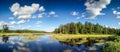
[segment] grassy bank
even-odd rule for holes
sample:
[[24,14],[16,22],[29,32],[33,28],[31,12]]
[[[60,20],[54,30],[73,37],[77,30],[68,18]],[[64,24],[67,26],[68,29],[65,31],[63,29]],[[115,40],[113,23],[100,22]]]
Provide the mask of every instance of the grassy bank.
[[101,34],[97,35],[90,35],[86,34],[88,35],[84,34],[53,34],[52,37],[61,41],[63,41],[67,39],[71,39],[80,38],[89,38],[87,37],[96,38],[106,38],[111,36],[115,36],[114,35],[104,34],[106,35]]
[[0,33],[0,36],[4,35],[9,36],[24,36],[35,35],[39,35],[48,34],[46,33]]
[[92,35],[78,34],[54,34],[53,33],[52,38],[59,40],[61,42],[66,43],[72,45],[78,45],[83,44],[92,45],[94,43],[98,44],[102,43],[106,40],[110,38],[109,37],[115,36],[113,35],[101,35],[103,34],[96,35]]

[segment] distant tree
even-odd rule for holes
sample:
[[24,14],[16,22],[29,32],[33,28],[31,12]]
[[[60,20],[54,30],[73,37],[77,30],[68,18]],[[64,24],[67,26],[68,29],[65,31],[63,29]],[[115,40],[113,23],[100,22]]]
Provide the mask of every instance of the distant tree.
[[90,33],[92,33],[94,28],[92,23],[89,22],[89,26],[88,33],[92,34]]
[[95,33],[100,34],[100,25],[97,23],[94,27]]
[[76,26],[77,26],[77,29],[78,33],[83,33],[81,32],[82,30],[82,23],[80,22],[78,22]]
[[83,24],[81,27],[81,34],[85,34],[86,32],[85,26]]
[[105,27],[104,26],[102,34],[103,33],[104,34],[108,34],[108,29]]
[[10,28],[6,25],[3,25],[3,29],[2,30],[3,32],[7,32],[9,29]]

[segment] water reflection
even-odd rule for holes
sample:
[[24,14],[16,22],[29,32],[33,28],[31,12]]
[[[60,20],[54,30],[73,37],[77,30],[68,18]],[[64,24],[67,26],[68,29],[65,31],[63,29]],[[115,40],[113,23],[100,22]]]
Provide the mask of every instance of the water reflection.
[[2,37],[2,41],[5,42],[7,42],[9,38],[9,36],[3,35]]
[[[51,35],[46,35],[42,36],[38,36],[38,39],[34,39],[33,41],[33,38],[30,42],[30,38],[28,42],[26,38],[27,37],[21,36],[11,36],[6,39],[3,38],[6,43],[0,44],[0,52],[92,52],[90,51],[95,52],[100,52],[100,46],[95,45],[89,46],[91,47],[86,47],[86,45],[85,44],[79,45],[72,45],[72,46],[68,44],[60,42],[57,40],[52,39],[50,36]],[[1,37],[0,40],[1,41],[2,41]]]

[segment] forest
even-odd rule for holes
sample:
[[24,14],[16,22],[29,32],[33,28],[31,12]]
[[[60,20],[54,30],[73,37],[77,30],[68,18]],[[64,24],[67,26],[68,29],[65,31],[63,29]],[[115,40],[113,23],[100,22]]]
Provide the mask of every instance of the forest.
[[64,25],[60,25],[59,27],[54,30],[54,33],[69,34],[115,34],[119,35],[120,33],[120,29],[114,28],[103,26],[99,24],[98,23],[94,24],[90,22],[88,22],[86,21],[83,25],[81,22],[73,23],[75,22],[68,23]]

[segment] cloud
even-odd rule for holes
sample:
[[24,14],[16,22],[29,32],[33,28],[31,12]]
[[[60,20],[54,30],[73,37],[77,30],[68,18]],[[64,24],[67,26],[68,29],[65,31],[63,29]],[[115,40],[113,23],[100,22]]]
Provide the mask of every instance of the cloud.
[[30,24],[29,26],[19,27],[23,30],[32,28],[32,26]]
[[24,5],[26,6],[20,6],[20,4],[18,3],[14,3],[10,8],[10,9],[13,13],[14,16],[18,17],[18,19],[24,20],[29,19],[32,15],[33,14],[38,11],[36,10],[39,10],[39,4],[34,3],[30,6]]
[[26,22],[30,22],[30,19],[29,19],[27,20],[26,21]]
[[0,26],[6,25],[7,23],[3,21],[0,21]]
[[11,21],[10,24],[13,25],[17,24],[17,22],[13,21]]
[[38,18],[42,18],[43,16],[43,14],[38,14]]
[[[116,18],[120,18],[120,11],[118,11],[114,9],[111,10],[113,10],[113,14],[116,15]],[[118,9],[118,8],[117,7],[117,9]]]
[[55,11],[51,11],[48,13],[48,17],[59,17],[59,15],[57,15]]
[[41,27],[41,25],[42,21],[38,21],[37,20],[36,25],[37,28]]
[[53,11],[50,11],[49,14],[50,15],[54,15],[57,14]]
[[110,26],[106,25],[104,27],[108,28]]
[[14,20],[14,17],[9,17],[10,20]]
[[16,26],[9,26],[9,28],[14,28]]
[[37,28],[40,28],[42,26],[40,25],[36,25]]
[[88,13],[90,18],[94,19],[95,17],[99,15],[102,15],[105,14],[100,12],[105,8],[106,8],[107,5],[110,4],[111,0],[101,0],[97,1],[93,0],[87,0],[85,3],[86,8],[87,12]]
[[59,17],[59,15],[54,15],[54,17]]
[[82,13],[81,17],[85,17],[85,13]]
[[38,18],[36,17],[38,16],[34,15],[30,18]]
[[21,20],[16,23],[18,24],[23,24],[27,21],[23,20]]
[[120,21],[118,24],[120,25]]
[[73,11],[71,15],[74,16],[78,16],[79,14],[79,12]]
[[76,19],[80,19],[82,17],[76,17]]
[[40,13],[41,12],[45,11],[45,9],[42,5],[39,9]]
[[42,17],[47,15],[47,13],[43,12],[41,13],[39,13],[37,17],[39,18],[43,18]]
[[18,11],[20,7],[20,4],[18,3],[16,3],[14,4],[10,7],[10,9],[13,13],[14,12]]
[[23,30],[27,29],[24,27],[19,28],[22,30]]
[[53,32],[55,28],[56,27],[49,27],[48,29],[42,30],[48,32]]
[[40,25],[42,22],[43,21],[38,21],[37,20],[36,25]]
[[75,11],[74,11],[70,14],[75,17],[77,18],[75,19],[81,19],[79,18],[85,17],[85,12],[84,12],[80,14],[79,12]]
[[33,27],[29,25],[27,28],[29,29]]
[[[42,18],[44,14],[45,15],[47,14],[44,12],[45,10],[44,6],[40,6],[39,4],[35,3],[34,3],[29,6],[28,5],[20,6],[20,4],[19,3],[15,3],[10,7],[10,11],[13,12],[14,17],[18,17],[16,18],[20,21],[14,22],[16,21],[11,21],[10,24],[12,25],[16,24],[20,25],[18,24],[23,24],[30,21],[30,18]],[[8,18],[12,20],[14,19],[12,18]],[[37,12],[40,12],[39,15]],[[40,22],[37,22],[38,25]],[[37,13],[36,15],[33,14]],[[24,29],[24,28],[23,27],[23,29]]]
[[17,18],[21,20],[26,20],[30,18],[32,16],[30,15],[22,15]]

